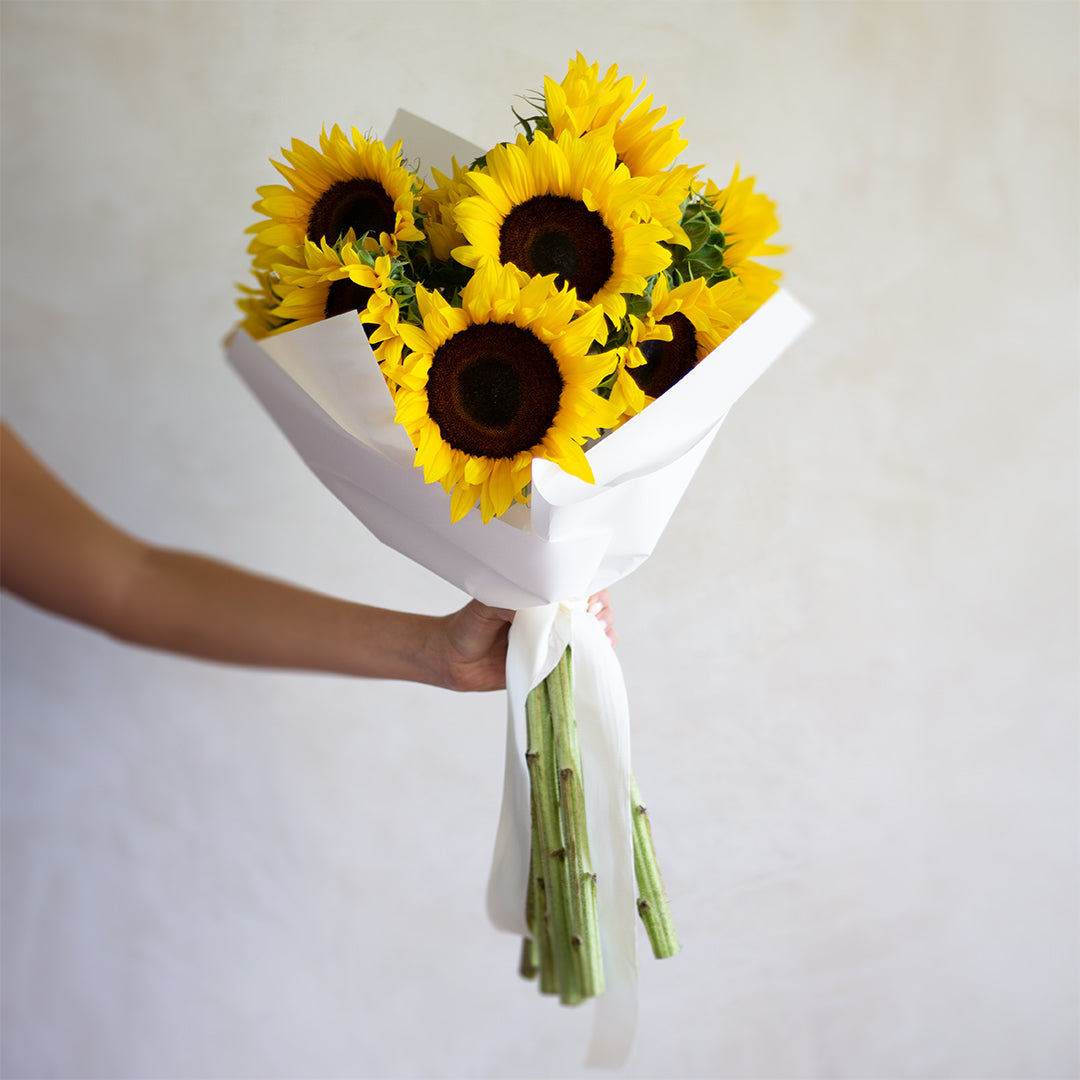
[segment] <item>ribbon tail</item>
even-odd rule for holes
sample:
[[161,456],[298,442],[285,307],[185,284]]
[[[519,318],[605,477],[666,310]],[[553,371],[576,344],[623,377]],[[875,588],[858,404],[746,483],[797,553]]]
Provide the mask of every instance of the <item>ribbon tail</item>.
[[606,991],[596,1001],[592,1034],[585,1063],[616,1068],[626,1062],[633,1041],[637,1012],[636,883],[634,875],[630,788],[630,738],[629,705],[621,666],[601,624],[586,612],[574,610],[572,617],[573,688],[584,779],[586,813],[593,869],[597,876],[597,904]]
[[529,872],[529,790],[527,773],[519,766],[525,752],[518,740],[518,729],[512,703],[508,702],[508,715],[503,795],[487,892],[487,911],[492,923],[501,930],[526,936],[530,933],[526,919],[526,900]]

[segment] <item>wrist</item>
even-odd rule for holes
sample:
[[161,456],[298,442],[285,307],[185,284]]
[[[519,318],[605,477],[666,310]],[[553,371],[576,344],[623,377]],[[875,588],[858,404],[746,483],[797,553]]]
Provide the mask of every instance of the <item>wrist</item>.
[[452,646],[450,636],[450,621],[452,616],[418,616],[418,646],[414,656],[415,666],[414,681],[447,689],[455,689],[452,671]]

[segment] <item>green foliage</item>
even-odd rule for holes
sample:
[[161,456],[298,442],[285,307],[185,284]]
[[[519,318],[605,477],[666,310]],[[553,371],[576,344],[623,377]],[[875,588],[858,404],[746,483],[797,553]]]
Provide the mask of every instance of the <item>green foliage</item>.
[[671,255],[672,262],[665,272],[673,287],[696,278],[702,278],[709,287],[732,277],[731,271],[723,264],[728,241],[721,227],[721,211],[695,192],[684,202],[683,215],[680,223],[690,242],[689,248],[669,243],[664,245]]

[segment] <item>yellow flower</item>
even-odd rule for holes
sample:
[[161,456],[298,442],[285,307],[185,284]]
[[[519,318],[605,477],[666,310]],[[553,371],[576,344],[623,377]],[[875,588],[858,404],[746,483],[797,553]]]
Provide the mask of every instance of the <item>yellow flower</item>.
[[636,89],[630,75],[619,78],[617,66],[613,64],[601,80],[597,63],[589,65],[580,52],[569,64],[567,76],[561,84],[545,77],[545,110],[556,139],[566,131],[577,137],[590,131],[606,130],[616,151],[618,161],[626,166],[632,176],[653,178],[656,184],[651,193],[650,213],[672,231],[672,241],[689,247],[689,242],[680,225],[681,204],[690,193],[699,167],[672,164],[689,143],[680,137],[681,120],[656,128],[666,112],[666,107],[652,108],[652,94],[631,108],[631,103],[645,87],[645,79]]
[[617,165],[614,148],[605,133],[599,130],[577,138],[568,132],[555,141],[538,132],[530,144],[523,134],[515,144],[501,144],[488,152],[486,170],[469,172],[464,177],[477,194],[455,203],[454,218],[469,244],[453,250],[454,259],[474,268],[485,257],[513,264],[531,276],[553,274],[576,290],[579,300],[600,307],[617,324],[626,312],[624,294],[642,294],[648,278],[667,266],[671,258],[661,243],[672,239],[673,230],[653,219],[656,185],[647,178],[632,178],[624,165]]
[[569,63],[566,77],[559,84],[549,77],[545,77],[545,102],[547,115],[557,135],[569,129],[576,137],[590,130],[619,122],[644,85],[644,80],[636,88],[632,76],[619,77],[617,65],[612,65],[601,80],[598,63],[588,64],[580,51]]
[[253,286],[237,284],[241,295],[236,302],[244,315],[241,325],[253,338],[258,339],[275,332],[286,325],[286,321],[274,313],[280,301],[280,272],[286,268],[295,269],[303,264],[303,256],[299,250],[282,250],[277,253],[279,261],[271,268],[253,268],[252,273],[257,283]]
[[681,379],[728,336],[741,322],[732,309],[742,302],[743,287],[733,278],[711,287],[706,286],[703,279],[697,278],[669,290],[665,276],[661,275],[654,286],[651,309],[645,320],[630,318],[633,327],[629,343],[621,352],[619,369],[611,397],[612,406],[620,413],[620,423],[635,415]]
[[237,284],[241,295],[236,302],[244,316],[240,324],[254,339],[263,338],[283,325],[281,320],[272,316],[271,311],[279,301],[273,291],[273,279],[270,271],[253,271],[256,282],[255,286]]
[[358,312],[379,362],[395,361],[400,357],[401,343],[397,333],[398,307],[390,295],[392,280],[392,263],[389,256],[381,255],[372,260],[360,258],[352,244],[335,249],[324,240],[318,244],[307,240],[293,264],[275,263],[277,304],[270,310],[271,317],[279,321],[281,330],[295,329],[350,311]]
[[602,309],[594,307],[576,318],[577,304],[573,291],[555,285],[555,276],[535,277],[485,258],[462,291],[460,308],[451,306],[439,293],[418,287],[416,293],[423,326],[402,323],[399,330],[411,352],[396,369],[385,368],[395,388],[396,416],[416,446],[416,465],[423,468],[426,482],[440,482],[451,497],[451,519],[457,521],[479,501],[484,522],[504,512],[515,500],[525,501],[533,457],[542,457],[590,483],[594,479],[581,445],[612,422],[611,406],[593,390],[614,367],[613,353],[588,354],[589,347],[607,334]]
[[382,142],[366,139],[353,127],[351,141],[336,124],[329,135],[322,131],[318,150],[294,138],[291,150],[281,149],[289,165],[272,162],[290,185],[268,185],[257,189],[261,197],[252,208],[267,217],[246,230],[255,235],[249,247],[257,267],[268,267],[280,247],[298,248],[307,240],[336,244],[341,238],[354,240],[369,232],[385,253],[396,254],[398,242],[423,240],[414,218],[423,183],[401,163],[399,141],[388,152]]
[[669,167],[689,143],[679,135],[681,120],[655,128],[666,112],[666,107],[652,108],[652,94],[642,100],[628,114],[631,104],[645,86],[645,79],[636,89],[630,75],[619,79],[617,65],[612,65],[601,80],[597,63],[589,65],[579,51],[575,60],[570,61],[567,74],[561,83],[545,77],[546,112],[556,138],[566,130],[578,137],[588,131],[609,127],[618,158],[634,176],[651,176]]
[[775,203],[762,193],[754,191],[754,177],[739,178],[739,166],[736,166],[731,181],[721,190],[711,179],[706,183],[705,198],[721,215],[721,229],[726,239],[723,263],[743,284],[746,293],[740,300],[747,316],[776,291],[780,271],[756,262],[758,258],[783,253],[786,247],[767,242],[779,229]]
[[431,171],[437,185],[435,189],[427,189],[421,199],[420,205],[424,215],[424,226],[434,257],[443,262],[449,259],[452,249],[465,244],[465,238],[458,229],[454,219],[453,208],[460,200],[474,194],[473,189],[466,181],[467,170],[458,165],[457,159],[452,158],[452,177],[447,177],[432,166]]

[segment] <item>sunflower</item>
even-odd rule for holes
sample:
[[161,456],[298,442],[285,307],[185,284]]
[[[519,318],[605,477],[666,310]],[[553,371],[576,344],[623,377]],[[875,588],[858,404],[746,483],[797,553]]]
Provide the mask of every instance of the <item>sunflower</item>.
[[566,77],[559,83],[547,76],[544,80],[544,92],[546,113],[556,136],[569,129],[576,137],[594,129],[617,123],[627,111],[644,86],[644,80],[636,88],[632,76],[619,77],[617,65],[612,65],[601,80],[598,63],[588,64],[580,50],[574,59],[569,62]]
[[287,325],[287,320],[274,313],[281,300],[280,289],[281,271],[294,270],[303,265],[302,250],[282,250],[277,253],[278,261],[270,268],[252,268],[252,274],[256,282],[255,286],[238,284],[240,295],[236,302],[245,317],[240,325],[254,338],[258,339],[273,333]]
[[569,284],[585,304],[601,307],[616,325],[626,313],[625,294],[642,294],[648,279],[668,265],[671,257],[662,245],[675,237],[672,229],[651,218],[657,187],[649,178],[633,178],[625,166],[616,163],[615,150],[605,132],[595,131],[577,138],[567,131],[555,142],[538,131],[530,143],[523,134],[515,144],[499,144],[487,154],[485,171],[471,171],[464,176],[476,194],[454,204],[454,218],[469,244],[453,250],[453,258],[473,268],[485,257],[516,266],[531,276],[555,274],[559,282]]
[[424,237],[414,223],[418,200],[423,188],[422,182],[402,164],[400,141],[387,150],[382,142],[366,139],[353,127],[351,141],[336,124],[329,135],[322,131],[319,150],[294,138],[291,150],[281,149],[289,165],[272,162],[290,185],[269,185],[258,188],[261,198],[252,207],[269,220],[257,222],[246,231],[255,234],[250,246],[257,267],[270,265],[278,248],[298,248],[307,240],[335,244],[341,239],[358,239],[369,232],[385,253],[396,254],[398,241],[421,241]]
[[659,127],[655,125],[666,115],[666,107],[652,108],[652,94],[642,100],[629,112],[631,104],[645,86],[645,79],[636,89],[630,75],[619,79],[617,66],[613,64],[601,80],[597,63],[589,65],[579,51],[576,58],[569,63],[567,75],[560,84],[545,77],[545,109],[555,137],[567,130],[578,137],[588,131],[609,127],[618,158],[634,176],[651,176],[669,168],[689,142],[680,137],[681,120]]
[[418,286],[416,293],[422,326],[401,322],[400,331],[410,353],[395,370],[386,369],[395,388],[396,420],[403,425],[416,448],[415,464],[424,470],[425,482],[440,482],[451,497],[451,519],[457,521],[479,501],[484,522],[504,512],[515,500],[524,502],[534,457],[546,458],[589,483],[594,478],[581,445],[610,425],[613,418],[609,404],[593,390],[614,369],[614,353],[587,354],[593,343],[606,335],[603,310],[595,307],[575,318],[578,306],[573,291],[557,286],[555,274],[536,278],[488,259],[482,260],[460,296],[461,307],[454,307],[438,293]]
[[725,239],[723,263],[744,286],[743,306],[749,305],[748,315],[776,291],[780,272],[757,262],[758,258],[783,253],[786,247],[767,242],[779,229],[775,203],[762,193],[754,191],[754,177],[740,178],[737,165],[731,180],[723,190],[709,179],[703,196],[720,215],[720,227]]
[[241,295],[236,302],[244,316],[240,325],[252,338],[259,339],[265,337],[283,325],[283,321],[270,314],[279,301],[273,290],[274,280],[270,271],[252,271],[257,283],[253,286],[242,284],[237,285]]
[[444,261],[449,260],[452,249],[464,244],[465,240],[455,224],[453,213],[453,206],[462,199],[474,194],[472,187],[466,181],[467,170],[459,165],[456,158],[452,158],[452,177],[447,177],[432,166],[431,172],[436,184],[435,188],[426,190],[421,199],[420,206],[424,216],[424,228],[435,260]]
[[620,414],[620,422],[624,422],[673,386],[724,340],[739,325],[740,319],[732,310],[743,302],[743,288],[734,278],[708,288],[702,278],[695,279],[669,290],[665,276],[660,274],[653,288],[651,309],[644,320],[631,317],[632,330],[629,342],[621,352],[619,368],[611,394],[611,404]]
[[357,312],[379,361],[395,361],[400,357],[401,343],[396,331],[399,309],[391,294],[401,277],[392,259],[385,255],[374,256],[349,244],[332,247],[324,240],[318,244],[308,240],[300,250],[300,258],[290,264],[274,263],[277,282],[273,289],[278,302],[269,311],[270,317],[278,321],[280,330],[294,329],[351,311]]

